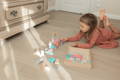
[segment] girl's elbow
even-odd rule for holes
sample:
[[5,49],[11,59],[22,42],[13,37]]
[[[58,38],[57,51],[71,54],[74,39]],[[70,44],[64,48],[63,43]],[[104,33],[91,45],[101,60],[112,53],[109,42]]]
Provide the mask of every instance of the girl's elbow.
[[92,48],[93,48],[93,45],[89,45],[85,48],[89,48],[87,49]]
[[93,48],[93,45],[85,45],[83,46],[79,46],[79,48],[83,48],[88,49]]

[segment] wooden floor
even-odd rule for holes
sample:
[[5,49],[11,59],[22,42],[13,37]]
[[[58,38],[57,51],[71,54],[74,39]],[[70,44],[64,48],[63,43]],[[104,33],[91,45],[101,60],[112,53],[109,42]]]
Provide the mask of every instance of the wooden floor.
[[[49,80],[49,78],[41,67],[35,62],[36,58],[33,54],[34,54],[34,50],[36,46],[35,45],[31,46],[29,38],[31,39],[30,36],[25,33],[22,33],[18,35],[11,38],[6,41],[5,41],[4,45],[0,47],[0,80]],[[94,47],[92,50],[91,48],[92,52],[93,64],[94,68],[90,70],[88,70],[67,66],[63,64],[63,59],[65,55],[66,52],[67,54],[67,49],[70,44],[71,43],[67,43],[55,51],[55,56],[59,58],[60,59],[60,63],[71,76],[72,78],[72,80],[120,80],[120,47],[113,49],[102,49],[98,47]],[[36,31],[39,35],[42,40],[47,44],[51,38],[54,31],[55,32],[57,33],[57,37],[60,38],[71,36],[75,34],[79,31],[79,19],[80,15],[61,11],[56,11],[58,12],[51,12],[50,14],[51,16],[48,22],[48,23],[43,24],[36,27],[35,29]],[[120,21],[118,20],[112,20],[113,24],[119,28],[120,30]],[[118,40],[119,41],[120,43],[120,40]]]

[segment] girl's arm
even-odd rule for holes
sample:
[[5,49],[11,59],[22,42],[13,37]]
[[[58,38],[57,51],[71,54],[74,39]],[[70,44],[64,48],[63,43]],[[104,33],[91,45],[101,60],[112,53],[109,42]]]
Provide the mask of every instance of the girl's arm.
[[72,37],[66,38],[67,39],[62,39],[63,42],[71,42],[80,40],[84,35],[84,33],[83,32],[79,32],[79,33]]
[[72,47],[86,48],[91,48],[95,45],[96,41],[98,38],[100,34],[101,33],[97,30],[96,30],[90,40],[89,43],[81,44],[77,44]]
[[120,34],[120,30],[119,30],[115,27],[111,25],[109,26],[112,32]]

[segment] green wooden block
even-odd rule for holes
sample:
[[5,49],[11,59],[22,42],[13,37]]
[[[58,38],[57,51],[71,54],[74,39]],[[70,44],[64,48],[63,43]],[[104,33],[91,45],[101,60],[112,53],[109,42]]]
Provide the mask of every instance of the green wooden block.
[[71,57],[71,55],[69,54],[68,55],[67,53],[66,58],[68,61]]
[[47,60],[51,63],[53,63],[57,60],[54,58],[50,58]]

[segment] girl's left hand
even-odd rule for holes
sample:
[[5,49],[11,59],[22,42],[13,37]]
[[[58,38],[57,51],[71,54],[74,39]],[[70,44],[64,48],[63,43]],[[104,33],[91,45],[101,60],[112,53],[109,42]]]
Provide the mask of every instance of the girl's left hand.
[[79,45],[77,44],[73,44],[72,47],[79,47]]

